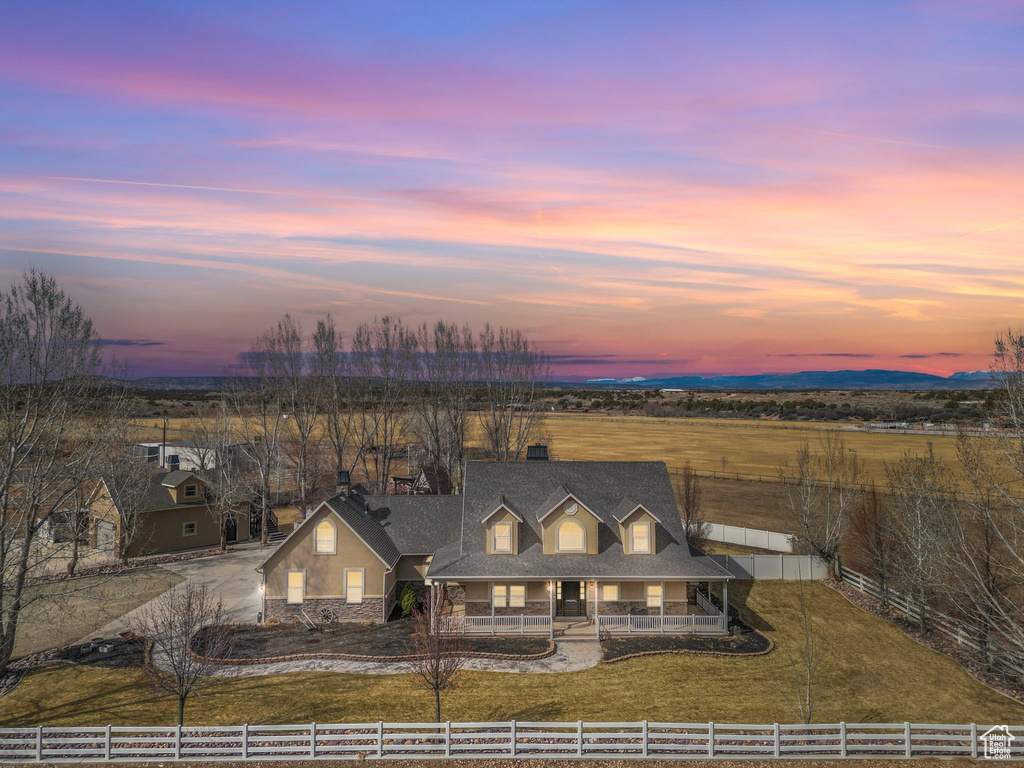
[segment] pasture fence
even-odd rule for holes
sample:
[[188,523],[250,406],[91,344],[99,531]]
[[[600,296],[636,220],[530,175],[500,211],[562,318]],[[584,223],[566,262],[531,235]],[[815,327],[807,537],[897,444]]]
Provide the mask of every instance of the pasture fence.
[[827,563],[820,557],[809,555],[776,554],[768,555],[725,555],[711,554],[709,558],[726,568],[736,579],[747,580],[821,580],[829,577],[829,569]]
[[854,758],[985,757],[998,746],[1008,750],[1000,755],[1015,759],[1024,758],[1024,726],[973,724],[947,725],[898,723],[772,724],[666,723],[665,722],[480,722],[331,724],[141,727],[128,726],[0,728],[0,762],[4,763],[129,762],[136,763],[206,761],[346,760],[432,758],[563,758],[588,759],[649,758],[678,760],[794,758]]
[[[880,582],[840,564],[839,573],[841,580],[870,597],[892,607],[905,616],[909,621],[916,622],[920,621],[920,612],[917,606],[905,595],[891,587],[883,588]],[[926,623],[931,630],[962,647],[978,653],[984,653],[986,649],[971,638],[972,633],[957,619],[939,611],[929,608],[926,613]],[[1014,655],[1002,646],[994,639],[989,650],[994,653],[993,661],[1006,673],[1024,678],[1024,666],[1010,658]]]

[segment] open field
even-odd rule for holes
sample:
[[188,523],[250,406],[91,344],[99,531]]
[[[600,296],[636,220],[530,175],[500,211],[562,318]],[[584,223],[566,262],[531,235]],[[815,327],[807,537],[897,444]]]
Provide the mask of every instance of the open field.
[[[640,417],[569,414],[547,414],[544,423],[551,453],[564,460],[658,460],[680,468],[688,461],[697,470],[760,475],[775,479],[781,463],[794,459],[797,450],[804,441],[816,441],[823,429],[837,429],[834,423],[801,423],[700,419],[659,419]],[[932,443],[936,454],[952,464],[956,462],[956,438],[948,436],[899,434],[849,431],[843,433],[848,447],[856,450],[869,481],[884,482],[884,463],[897,460],[904,451],[925,452]]]
[[[745,722],[793,722],[794,716],[784,703],[779,689],[783,655],[800,641],[797,584],[785,582],[737,582],[729,597],[745,606],[747,619],[776,642],[776,651],[763,657],[737,658],[688,655],[652,657],[604,665],[579,673],[549,674],[466,673],[460,688],[444,698],[442,718],[456,720],[641,720]],[[807,583],[805,595],[827,648],[815,721],[1022,722],[1024,707],[973,680],[953,661],[918,644],[881,619],[864,613],[823,584]],[[414,685],[411,675],[367,676],[312,672],[222,680],[187,706],[186,722],[202,724],[399,721],[420,721],[433,715],[430,695]],[[173,724],[175,716],[172,701],[148,692],[142,672],[53,665],[34,672],[0,702],[0,723],[7,725]]]
[[711,522],[750,528],[791,533],[796,532],[785,488],[781,483],[701,477],[700,484],[706,519]]
[[15,659],[38,651],[70,645],[98,630],[113,620],[156,597],[182,581],[182,577],[163,568],[153,567],[113,575],[97,576],[52,583],[27,588],[28,597],[44,594],[57,596],[40,600],[29,605],[20,616],[14,653]]

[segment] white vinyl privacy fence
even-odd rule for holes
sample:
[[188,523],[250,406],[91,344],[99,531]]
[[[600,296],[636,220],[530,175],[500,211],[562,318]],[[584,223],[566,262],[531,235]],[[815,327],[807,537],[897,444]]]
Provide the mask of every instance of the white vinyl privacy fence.
[[112,726],[88,728],[0,728],[0,762],[12,763],[86,761],[101,762],[244,761],[311,759],[363,760],[444,757],[485,758],[563,758],[760,759],[768,757],[831,758],[865,757],[904,758],[939,756],[983,757],[996,746],[993,737],[1007,744],[1011,758],[1024,758],[1024,726],[849,723],[801,725],[634,722],[513,722],[316,724],[259,726],[254,725],[154,728]]
[[747,555],[743,556],[725,555],[707,555],[713,560],[723,566],[737,579],[776,580],[818,580],[828,578],[828,566],[820,557],[808,555],[780,555]]
[[778,532],[734,526],[716,523],[710,523],[708,537],[712,541],[768,550],[776,552],[790,553],[792,550],[791,535]]

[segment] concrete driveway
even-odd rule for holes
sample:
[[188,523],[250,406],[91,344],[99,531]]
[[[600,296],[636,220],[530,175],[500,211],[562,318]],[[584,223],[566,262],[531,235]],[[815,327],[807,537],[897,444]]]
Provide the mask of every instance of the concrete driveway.
[[[206,584],[222,602],[227,620],[234,623],[255,622],[261,607],[261,596],[260,592],[261,576],[255,569],[271,554],[275,547],[260,547],[258,542],[247,542],[230,548],[227,554],[199,558],[178,563],[164,564],[160,567],[177,574],[186,579],[169,591],[183,589],[189,582]],[[160,598],[160,596],[111,622],[81,641],[85,642],[92,637],[113,637],[127,629],[131,618]]]

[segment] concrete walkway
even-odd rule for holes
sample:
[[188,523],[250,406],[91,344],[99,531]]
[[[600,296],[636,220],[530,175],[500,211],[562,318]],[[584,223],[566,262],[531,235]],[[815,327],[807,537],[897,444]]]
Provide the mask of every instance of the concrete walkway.
[[[180,575],[185,579],[170,591],[183,589],[190,581],[207,585],[222,601],[227,619],[233,623],[254,622],[261,607],[260,583],[262,577],[254,570],[273,552],[273,547],[261,548],[258,541],[232,545],[227,554],[205,557],[157,566]],[[86,642],[92,637],[113,637],[127,629],[132,618],[154,602],[161,599],[161,595],[113,621],[78,642]]]
[[[596,639],[570,639],[556,641],[556,652],[548,658],[529,661],[509,661],[485,659],[470,659],[464,668],[479,671],[519,673],[558,673],[582,671],[598,664],[602,657],[601,648]],[[367,662],[319,659],[254,665],[225,665],[217,667],[212,674],[219,677],[244,677],[300,672],[321,671],[354,674],[386,675],[412,672],[409,662]]]

